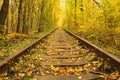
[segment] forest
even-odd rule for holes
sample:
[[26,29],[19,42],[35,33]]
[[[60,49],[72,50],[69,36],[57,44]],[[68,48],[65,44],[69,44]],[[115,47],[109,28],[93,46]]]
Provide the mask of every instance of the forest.
[[[71,0],[67,0],[66,2],[68,7],[67,8],[67,13],[69,10],[69,14],[68,12],[67,15],[66,21],[68,21],[67,23],[67,27],[72,30],[78,35],[86,39],[100,47],[106,51],[115,55],[120,56],[120,23],[120,1],[118,0],[77,0],[73,1]],[[66,25],[66,22],[65,23]]]
[[[40,80],[42,80],[41,77],[42,76],[50,74],[54,75],[55,78],[57,74],[58,75],[69,75],[78,74],[77,80],[82,80],[83,76],[81,75],[82,73],[91,74],[91,72],[98,76],[103,78],[102,80],[120,80],[120,52],[120,0],[0,0],[0,80],[39,80],[34,78],[38,74],[40,75]],[[82,41],[76,39],[76,36],[80,38],[80,39],[84,39],[90,42],[90,43],[94,49],[89,48],[89,44],[87,47],[84,41],[82,45]],[[69,65],[70,62],[76,62],[75,65]],[[49,64],[49,62],[53,62],[56,61],[56,64]],[[59,61],[63,61],[62,68]],[[74,34],[74,38],[70,34],[70,32]],[[59,43],[55,49],[54,46],[58,43]],[[56,54],[51,53],[58,53],[56,59]],[[77,61],[80,65],[76,65]],[[99,49],[93,46],[96,45]],[[52,56],[52,58],[48,55],[51,54]],[[63,44],[61,49],[61,44]],[[80,63],[79,61],[84,61]],[[4,67],[5,69],[1,69]],[[66,54],[63,53],[66,52]],[[61,54],[59,54],[62,53],[62,57]]]
[[[59,4],[59,1],[49,0],[50,1],[46,0],[0,0],[0,50],[0,56],[8,56],[13,53],[17,50],[24,47],[25,46],[29,44],[35,40],[35,39],[40,37],[42,35],[36,33],[46,32],[51,31],[49,30],[54,29],[54,25],[58,22],[56,20],[58,16],[56,16],[58,11],[59,11],[59,6],[56,5]],[[4,54],[5,53],[7,54]]]

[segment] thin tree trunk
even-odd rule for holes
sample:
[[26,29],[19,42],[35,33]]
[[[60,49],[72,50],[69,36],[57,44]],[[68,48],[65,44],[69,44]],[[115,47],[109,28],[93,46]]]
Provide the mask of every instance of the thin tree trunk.
[[76,11],[77,5],[77,0],[75,0],[75,6],[74,17],[74,24],[76,28],[77,26],[76,20],[77,18],[77,14],[76,16],[77,9]]
[[17,25],[16,32],[20,33],[20,32],[21,21],[20,23],[21,19],[22,8],[22,4],[23,0],[20,0],[18,11],[18,21]]
[[4,34],[4,27],[6,19],[8,14],[9,6],[9,0],[4,0],[3,3],[2,7],[0,11],[0,34]]
[[81,6],[80,4],[81,8],[80,9],[82,13],[81,16],[82,14],[82,24],[84,24],[84,15],[83,10],[84,12],[83,5],[83,0],[81,0]]
[[9,24],[9,16],[6,21],[6,23],[5,34],[8,34],[8,30]]
[[41,32],[42,31],[42,27],[44,26],[42,26],[44,19],[44,15],[43,17],[44,11],[44,0],[42,0],[41,5],[41,10],[40,21],[39,25],[38,32]]
[[24,5],[24,9],[23,20],[22,33],[25,33],[26,23],[26,5]]

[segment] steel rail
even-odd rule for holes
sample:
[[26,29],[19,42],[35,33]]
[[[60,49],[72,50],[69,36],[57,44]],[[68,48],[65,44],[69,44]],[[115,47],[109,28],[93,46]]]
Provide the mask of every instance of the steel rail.
[[120,73],[120,59],[117,57],[111,54],[106,52],[106,51],[103,50],[91,43],[84,39],[80,37],[65,29],[64,30],[72,36],[79,40],[79,43],[85,47],[85,48],[89,48],[90,50],[95,52],[98,56],[102,57],[104,60],[109,62],[113,67],[115,69],[119,70]]
[[18,51],[4,59],[4,60],[0,62],[0,73],[4,71],[4,69],[6,66],[7,64],[8,66],[9,62],[15,59],[21,55],[29,49],[34,46],[38,43],[43,39],[45,38],[55,31],[56,29],[52,31],[45,35],[44,35],[32,43],[27,46],[23,48],[18,50]]

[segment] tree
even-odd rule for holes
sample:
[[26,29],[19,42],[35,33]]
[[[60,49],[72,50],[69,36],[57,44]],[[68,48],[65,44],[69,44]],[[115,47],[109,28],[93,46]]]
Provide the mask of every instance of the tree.
[[4,28],[6,19],[8,14],[9,6],[9,0],[4,0],[3,3],[2,7],[0,11],[0,34],[4,34]]
[[74,20],[75,22],[74,23],[76,28],[77,24],[76,22],[77,18],[77,13],[76,15],[77,11],[77,0],[75,0],[75,7],[74,16]]
[[40,23],[38,30],[39,33],[40,31],[41,33],[42,29],[43,24],[42,26],[44,19],[44,10],[45,4],[45,0],[42,0],[41,3],[41,12],[40,17],[40,21],[39,25]]
[[22,7],[22,4],[23,0],[20,0],[18,11],[18,20],[16,32],[20,33],[21,20]]

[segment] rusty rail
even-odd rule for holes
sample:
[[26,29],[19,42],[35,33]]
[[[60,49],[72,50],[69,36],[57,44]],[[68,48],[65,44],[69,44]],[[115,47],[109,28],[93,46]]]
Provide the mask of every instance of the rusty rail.
[[80,44],[81,44],[87,48],[88,48],[93,51],[99,56],[103,58],[103,59],[108,61],[115,69],[119,69],[120,71],[120,59],[117,57],[111,54],[106,52],[103,50],[99,48],[93,44],[84,39],[80,37],[65,29],[64,29],[66,32],[73,36],[77,39],[79,40]]
[[34,46],[38,43],[43,39],[49,35],[56,30],[56,29],[52,31],[45,35],[44,35],[29,45],[25,47],[24,48],[19,50],[13,54],[14,55],[9,56],[2,61],[0,63],[0,74],[3,70],[4,67],[5,69],[5,65],[9,64],[9,62],[15,59],[21,55],[29,49]]

